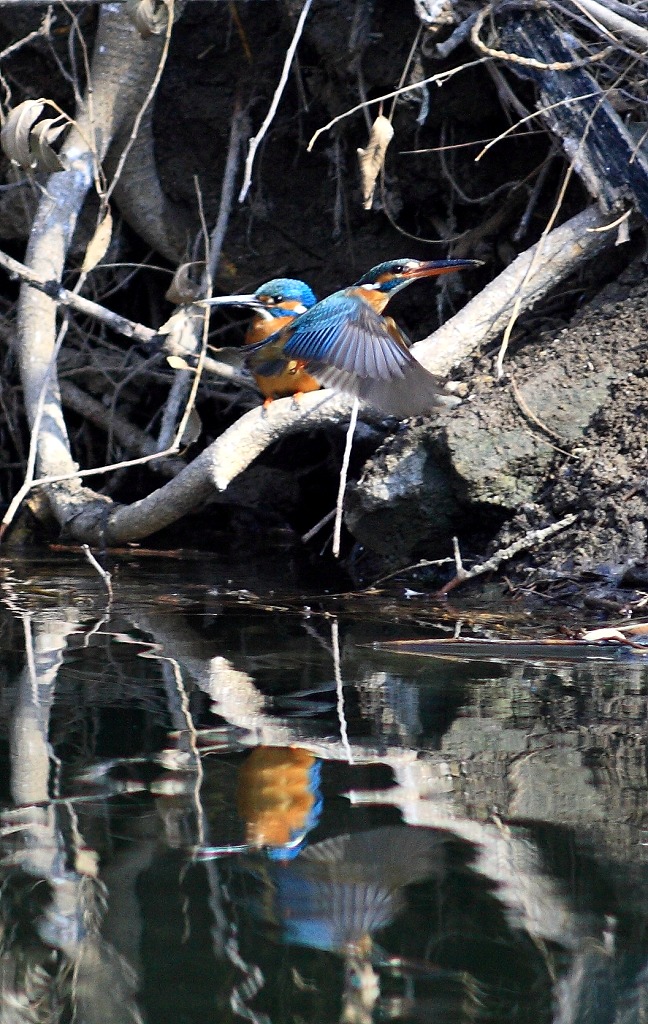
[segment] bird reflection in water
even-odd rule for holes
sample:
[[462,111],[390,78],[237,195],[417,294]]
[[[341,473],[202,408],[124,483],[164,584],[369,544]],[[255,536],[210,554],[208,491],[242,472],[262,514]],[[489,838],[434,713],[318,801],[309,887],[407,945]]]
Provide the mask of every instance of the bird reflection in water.
[[381,995],[381,977],[384,971],[414,984],[413,978],[438,981],[457,983],[463,1001],[471,982],[463,973],[443,970],[430,963],[410,964],[405,959],[388,957],[375,943],[374,934],[390,925],[405,907],[404,886],[445,876],[445,840],[436,833],[396,825],[336,836],[306,845],[305,837],[320,815],[319,766],[312,754],[297,748],[258,748],[254,751],[239,775],[238,811],[245,818],[249,843],[268,855],[264,859],[244,857],[236,862],[236,869],[256,881],[251,894],[246,883],[244,900],[250,914],[275,928],[284,943],[338,954],[344,961],[343,1006],[341,1020],[349,1024],[370,1024]]
[[237,810],[245,823],[247,843],[255,849],[265,849],[270,857],[282,860],[296,856],[302,848],[307,835],[318,822],[323,803],[320,794],[321,768],[320,761],[308,751],[297,747],[259,746],[251,752],[240,772],[237,790]]

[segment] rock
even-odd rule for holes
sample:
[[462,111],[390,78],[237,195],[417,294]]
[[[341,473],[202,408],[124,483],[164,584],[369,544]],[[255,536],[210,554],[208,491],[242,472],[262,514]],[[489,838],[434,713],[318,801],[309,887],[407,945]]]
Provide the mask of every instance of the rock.
[[584,527],[583,546],[590,551],[583,564],[608,561],[611,550],[615,561],[647,556],[645,523],[636,518],[644,504],[636,493],[645,474],[645,446],[636,428],[648,395],[641,341],[648,305],[648,288],[637,267],[629,269],[623,282],[609,286],[563,330],[549,341],[533,339],[504,364],[508,376],[499,384],[484,373],[475,381],[470,399],[439,422],[418,422],[387,440],[369,464],[348,498],[347,525],[357,539],[373,550],[406,561],[449,553],[451,537],[479,519],[495,525],[531,502],[546,511],[547,519],[581,509],[586,519],[607,526],[600,534],[600,551],[591,550],[592,526]]

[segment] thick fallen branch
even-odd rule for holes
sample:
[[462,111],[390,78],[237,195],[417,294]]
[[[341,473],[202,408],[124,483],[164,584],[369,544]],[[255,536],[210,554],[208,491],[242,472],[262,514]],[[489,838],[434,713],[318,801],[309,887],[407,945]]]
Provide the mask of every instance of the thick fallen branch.
[[[130,506],[93,505],[76,516],[70,526],[72,534],[80,540],[95,544],[100,538],[112,544],[143,538],[176,521],[207,499],[215,489],[222,491],[272,443],[284,436],[326,424],[343,422],[350,414],[353,400],[327,391],[305,394],[298,404],[288,398],[273,402],[267,411],[255,408],[240,418],[170,483]],[[432,354],[435,363],[425,360],[431,368],[446,370],[457,361],[497,335],[509,315],[535,248],[522,256],[463,310],[431,337],[414,348],[420,354]],[[604,225],[606,221],[596,208],[591,208],[547,236],[549,270],[543,261],[537,275],[527,285],[526,304],[531,305],[587,256],[592,256],[611,244],[610,233],[591,230]]]

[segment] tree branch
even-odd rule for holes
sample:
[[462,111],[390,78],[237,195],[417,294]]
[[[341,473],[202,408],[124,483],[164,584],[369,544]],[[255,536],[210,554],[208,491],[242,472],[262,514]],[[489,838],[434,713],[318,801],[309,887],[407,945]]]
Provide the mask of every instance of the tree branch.
[[[462,360],[495,340],[505,327],[515,307],[521,312],[531,307],[553,288],[588,260],[615,244],[616,232],[600,230],[610,224],[610,216],[593,205],[552,231],[539,242],[520,255],[458,313],[433,333],[413,346],[412,351],[428,370],[445,375]],[[539,246],[542,246],[542,258],[538,260],[532,275],[527,276]]]

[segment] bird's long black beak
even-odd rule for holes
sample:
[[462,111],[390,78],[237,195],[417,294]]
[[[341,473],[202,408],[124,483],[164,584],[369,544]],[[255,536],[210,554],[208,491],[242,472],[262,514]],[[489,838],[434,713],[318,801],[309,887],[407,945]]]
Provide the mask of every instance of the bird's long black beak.
[[224,305],[232,305],[251,308],[257,310],[262,310],[267,309],[266,305],[262,302],[253,294],[234,294],[229,295],[213,297],[209,299],[198,300],[195,305],[212,307]]
[[408,280],[412,280],[432,276],[437,276],[465,269],[480,267],[484,265],[483,261],[478,260],[458,259],[446,259],[448,260],[428,261],[424,261],[420,263],[418,267],[406,271],[401,275]]

